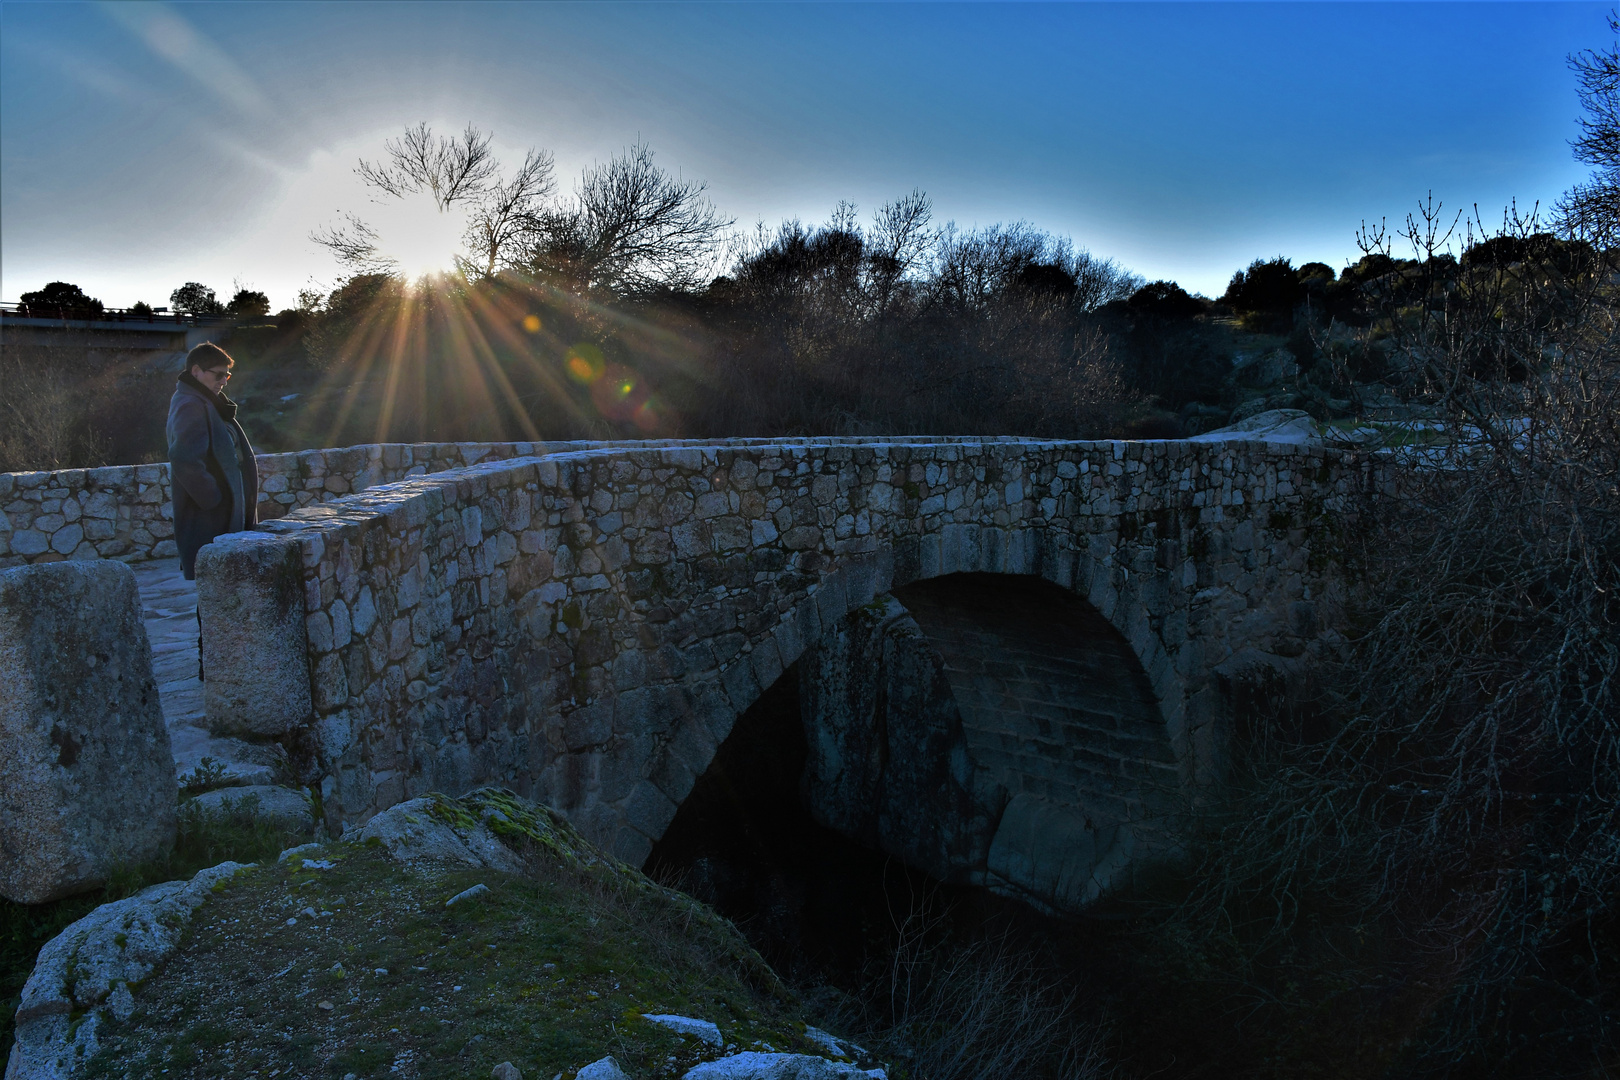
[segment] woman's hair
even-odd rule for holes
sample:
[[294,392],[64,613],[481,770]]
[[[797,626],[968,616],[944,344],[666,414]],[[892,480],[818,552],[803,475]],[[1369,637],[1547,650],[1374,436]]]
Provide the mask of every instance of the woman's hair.
[[221,347],[211,342],[204,342],[191,349],[187,355],[184,370],[189,371],[196,367],[208,372],[223,367],[234,367],[234,359]]

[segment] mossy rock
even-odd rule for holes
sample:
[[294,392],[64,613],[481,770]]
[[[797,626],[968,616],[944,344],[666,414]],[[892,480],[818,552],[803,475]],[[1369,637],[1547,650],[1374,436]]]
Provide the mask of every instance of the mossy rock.
[[[459,834],[491,833],[520,860],[521,872],[448,861],[401,862],[380,844],[336,843],[304,846],[296,855],[240,873],[215,889],[166,963],[138,988],[133,1013],[121,1021],[107,1017],[99,1034],[100,1048],[82,1076],[191,1078],[279,1074],[312,1077],[487,1077],[495,1063],[512,1060],[526,1076],[567,1076],[610,1053],[640,1080],[677,1076],[725,1051],[640,1019],[643,1014],[673,1013],[713,1021],[733,1051],[762,1045],[802,1053],[820,1052],[807,1038],[798,1003],[731,924],[691,898],[661,886],[590,845],[559,814],[505,791],[487,788],[460,798],[432,795],[430,815]],[[488,887],[451,906],[445,901],[479,885]]]

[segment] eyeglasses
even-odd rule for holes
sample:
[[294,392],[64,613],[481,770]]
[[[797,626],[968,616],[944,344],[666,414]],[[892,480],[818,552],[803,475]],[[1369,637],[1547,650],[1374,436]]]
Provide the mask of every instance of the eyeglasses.
[[226,381],[232,377],[232,371],[225,369],[207,369],[204,373],[210,376]]

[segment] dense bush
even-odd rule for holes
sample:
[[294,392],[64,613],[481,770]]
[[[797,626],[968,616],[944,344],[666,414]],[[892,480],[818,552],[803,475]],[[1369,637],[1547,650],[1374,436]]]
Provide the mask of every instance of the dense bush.
[[1305,289],[1298,274],[1287,257],[1279,256],[1270,260],[1254,260],[1247,269],[1235,272],[1221,299],[1231,310],[1254,321],[1257,326],[1267,327],[1290,323],[1295,306],[1305,299]]
[[[1533,222],[1515,222],[1487,248],[1515,258],[1476,258],[1462,271],[1437,248],[1447,232],[1428,206],[1405,234],[1416,250],[1363,337],[1379,337],[1406,392],[1442,410],[1452,439],[1411,459],[1396,493],[1376,492],[1338,556],[1361,571],[1351,638],[1341,662],[1321,675],[1324,688],[1310,725],[1280,713],[1257,725],[1230,822],[1211,839],[1189,903],[1173,921],[1232,996],[1254,1003],[1256,1022],[1296,1034],[1296,1055],[1313,1039],[1352,1039],[1333,1024],[1351,1016],[1366,1069],[1398,1076],[1596,1076],[1620,1051],[1620,909],[1620,849],[1614,842],[1620,798],[1620,727],[1615,682],[1620,666],[1620,408],[1620,303],[1610,262],[1535,243]],[[1414,309],[1396,302],[1414,296],[1432,299]]]

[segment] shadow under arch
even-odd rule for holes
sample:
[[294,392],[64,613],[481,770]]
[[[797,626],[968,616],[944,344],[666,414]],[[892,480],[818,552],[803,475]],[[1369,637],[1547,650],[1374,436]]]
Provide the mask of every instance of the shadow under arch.
[[1159,842],[1166,792],[1177,785],[1175,757],[1149,676],[1124,636],[1088,602],[1039,575],[968,572],[925,577],[865,601],[859,588],[850,591],[842,617],[822,621],[820,635],[789,660],[788,670],[743,711],[672,818],[647,865],[694,866],[704,829],[727,828],[783,791],[792,792],[816,823],[944,882],[984,886],[1047,910],[1076,910],[1121,884],[1138,855]]
[[988,816],[986,850],[953,874],[1051,908],[1076,908],[1123,884],[1137,858],[1165,845],[1164,833],[1180,788],[1175,752],[1151,681],[1125,637],[1087,600],[1040,577],[969,572],[920,580],[893,591],[925,638],[950,693],[966,754],[973,768],[974,814]]

